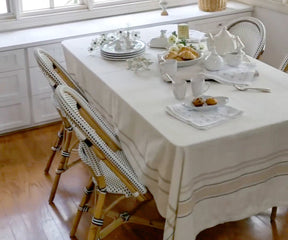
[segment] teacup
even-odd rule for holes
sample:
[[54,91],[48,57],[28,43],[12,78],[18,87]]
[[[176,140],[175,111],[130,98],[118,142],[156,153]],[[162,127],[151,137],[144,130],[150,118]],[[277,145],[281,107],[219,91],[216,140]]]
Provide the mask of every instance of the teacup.
[[241,64],[241,63],[243,59],[243,54],[240,52],[230,52],[232,53],[228,53],[225,55],[225,59],[227,63],[227,64],[233,67],[236,67]]
[[205,80],[204,76],[200,75],[199,75],[194,78],[191,79],[192,96],[195,98],[200,96],[209,89],[210,85],[210,84],[205,82]]
[[173,93],[176,99],[181,100],[183,100],[184,99],[186,94],[187,84],[185,80],[181,80],[181,81],[172,82]]

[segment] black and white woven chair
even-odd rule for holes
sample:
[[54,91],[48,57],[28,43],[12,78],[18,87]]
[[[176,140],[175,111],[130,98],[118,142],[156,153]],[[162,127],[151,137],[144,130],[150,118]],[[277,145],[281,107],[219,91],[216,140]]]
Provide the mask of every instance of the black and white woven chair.
[[226,26],[228,31],[232,34],[236,36],[239,36],[241,40],[244,44],[245,46],[244,50],[246,54],[254,58],[259,58],[263,53],[265,49],[266,41],[266,30],[264,25],[259,19],[252,17],[242,17],[229,22]]
[[[56,98],[64,111],[74,130],[79,139],[79,154],[84,163],[88,165],[91,172],[93,183],[89,182],[86,193],[84,195],[78,209],[73,225],[70,236],[74,237],[83,211],[88,209],[86,205],[90,197],[90,190],[95,189],[95,196],[92,221],[89,228],[88,239],[103,239],[115,229],[121,225],[128,222],[132,223],[141,224],[159,229],[163,229],[163,222],[158,222],[145,219],[132,215],[143,203],[152,199],[152,196],[144,185],[138,179],[121,148],[120,144],[114,131],[106,124],[104,120],[87,102],[83,97],[74,90],[66,86],[59,86],[56,90]],[[136,208],[129,212],[115,213],[113,207],[126,198],[136,198],[139,203]],[[117,194],[118,198],[104,209],[105,198],[107,193]],[[107,217],[114,220],[105,226],[104,221]]]
[[287,74],[288,72],[288,55],[286,55],[283,60],[281,64],[279,69],[282,71],[286,72]]
[[[72,143],[72,134],[73,130],[70,124],[66,119],[61,112],[61,108],[54,99],[54,104],[62,120],[62,123],[57,135],[54,145],[51,147],[52,151],[50,156],[46,164],[45,170],[44,171],[47,175],[53,161],[55,157],[56,152],[61,150],[61,159],[58,165],[52,188],[50,194],[49,199],[49,203],[53,202],[58,186],[60,180],[61,174],[67,170],[76,163],[79,162],[79,159],[75,161],[68,164],[71,151],[76,145],[79,142]],[[49,53],[42,49],[36,48],[34,51],[34,56],[40,68],[47,79],[53,91],[53,95],[56,88],[60,85],[67,85],[71,87],[83,95],[84,95],[82,90],[76,83],[68,73]]]

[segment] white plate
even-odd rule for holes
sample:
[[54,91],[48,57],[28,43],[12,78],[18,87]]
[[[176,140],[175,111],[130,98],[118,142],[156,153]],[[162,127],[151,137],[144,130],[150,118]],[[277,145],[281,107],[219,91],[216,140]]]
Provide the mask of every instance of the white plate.
[[[192,102],[192,100],[188,100],[184,102],[183,101],[183,105],[189,110],[200,111],[206,111],[214,109],[218,107],[220,107],[226,105],[228,103],[229,99],[228,97],[220,96],[215,96],[217,97],[213,97],[213,98],[217,100],[217,104],[213,105],[207,105],[205,102],[202,106],[196,107]],[[210,98],[213,96],[201,96],[201,99],[202,97],[204,101],[208,98]]]
[[133,52],[117,54],[108,53],[104,51],[101,50],[101,54],[113,57],[117,57],[128,56],[137,54],[145,51],[145,48],[142,49],[134,52]]
[[120,61],[125,61],[125,60],[140,56],[144,54],[144,52],[141,52],[133,55],[121,57],[114,57],[108,56],[101,54],[101,55],[105,60]]
[[136,56],[145,52],[145,49],[141,50],[141,51],[130,54],[117,55],[113,55],[107,54],[106,53],[101,51],[101,55],[104,56],[110,57],[113,58],[120,58],[131,57]]
[[102,51],[108,54],[116,55],[120,55],[132,53],[136,53],[144,49],[146,44],[142,41],[138,40],[135,40],[135,46],[131,49],[129,49],[115,50],[115,44],[114,42],[106,44],[105,44],[101,47],[101,51]]

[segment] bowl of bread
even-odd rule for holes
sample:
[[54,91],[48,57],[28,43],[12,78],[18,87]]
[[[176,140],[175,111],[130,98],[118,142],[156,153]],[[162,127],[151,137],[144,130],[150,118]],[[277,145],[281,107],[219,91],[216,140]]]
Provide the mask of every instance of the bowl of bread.
[[177,61],[177,66],[180,67],[190,66],[195,64],[201,61],[203,57],[203,53],[200,52],[189,46],[184,46],[178,49],[176,48],[170,48],[168,52],[162,57],[165,59],[176,59]]

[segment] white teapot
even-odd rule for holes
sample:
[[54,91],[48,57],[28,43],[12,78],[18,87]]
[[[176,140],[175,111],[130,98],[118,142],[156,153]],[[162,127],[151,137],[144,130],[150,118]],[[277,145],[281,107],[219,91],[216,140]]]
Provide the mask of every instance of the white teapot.
[[225,26],[214,36],[214,43],[216,50],[218,53],[218,54],[223,56],[227,53],[233,52],[236,50],[237,46],[236,40],[235,36],[230,33]]
[[207,47],[210,52],[206,58],[204,60],[204,65],[207,70],[212,71],[217,71],[222,69],[224,65],[224,61],[222,57],[218,54],[215,47],[215,43],[214,38],[210,32],[208,35],[207,43]]

